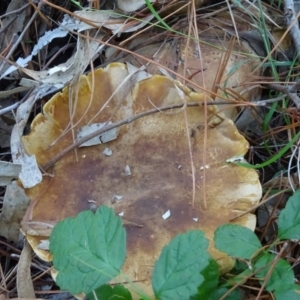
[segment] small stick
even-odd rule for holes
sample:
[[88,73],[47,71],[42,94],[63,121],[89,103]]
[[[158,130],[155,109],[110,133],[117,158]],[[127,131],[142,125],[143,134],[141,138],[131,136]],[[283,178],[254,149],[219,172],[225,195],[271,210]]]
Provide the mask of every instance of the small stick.
[[[179,104],[174,104],[166,106],[159,108],[155,108],[132,116],[124,120],[115,123],[111,125],[107,125],[78,140],[74,143],[60,152],[60,153],[53,158],[46,164],[41,168],[46,171],[49,168],[55,164],[55,163],[69,152],[78,147],[89,140],[106,132],[112,129],[119,127],[123,125],[129,124],[138,119],[158,112],[173,109],[180,108],[184,106],[186,104],[183,103]],[[187,103],[186,105],[190,107],[195,106],[200,106],[205,105],[202,103],[195,102],[191,103]],[[215,105],[215,103],[211,101],[211,105]]]
[[300,60],[300,31],[299,27],[298,18],[299,12],[296,17],[294,6],[294,1],[292,0],[284,0],[284,19],[287,27],[293,26],[290,29],[290,33],[292,38],[298,59],[298,63]]
[[[107,125],[86,136],[82,138],[63,150],[41,168],[45,171],[55,164],[59,160],[69,152],[78,147],[89,140],[106,132],[112,129],[119,127],[123,125],[129,124],[136,120],[149,115],[163,111],[172,109],[181,108],[185,105],[188,107],[202,106],[207,105],[213,105],[234,104],[238,104],[239,106],[243,105],[258,106],[266,106],[267,103],[254,102],[244,103],[231,102],[221,101],[222,102],[215,101],[211,101],[204,104],[205,103],[196,102],[176,104],[169,105],[162,107],[158,108],[154,108],[145,112],[140,113],[132,116],[124,120],[118,122],[111,125]],[[280,98],[270,99],[272,103],[273,100],[277,101],[281,100],[281,96]]]
[[272,89],[287,95],[295,104],[298,110],[299,108],[300,110],[300,99],[298,95],[297,94],[297,89],[299,86],[299,82],[300,84],[299,80],[295,85],[287,86],[282,85],[278,84],[274,84],[272,83],[268,85],[270,89]]

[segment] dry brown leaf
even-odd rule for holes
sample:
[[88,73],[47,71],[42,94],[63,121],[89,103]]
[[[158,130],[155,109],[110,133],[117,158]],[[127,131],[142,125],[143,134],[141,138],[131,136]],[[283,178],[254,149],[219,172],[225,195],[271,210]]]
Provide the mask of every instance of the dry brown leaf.
[[26,195],[23,189],[16,184],[16,182],[12,182],[7,186],[6,191],[3,202],[2,212],[0,218],[0,235],[12,241],[17,242],[19,241],[20,230],[20,223],[25,214],[25,212],[29,204],[30,200]]
[[28,242],[25,242],[25,244],[22,250],[20,258],[18,263],[17,274],[17,287],[18,297],[21,298],[27,298],[36,299],[35,294],[31,277],[31,273],[30,269],[32,258],[32,249]]
[[[112,11],[106,10],[100,10],[96,11],[75,11],[75,15],[79,17],[81,25],[87,29],[93,28],[94,27],[99,28],[103,27],[111,30],[113,34],[118,34],[126,32],[133,32],[137,31],[141,28],[145,27],[154,17],[153,15],[149,15],[141,18],[139,20],[133,19],[128,22],[128,19],[125,15],[125,17],[118,13],[117,14]],[[88,20],[88,23],[85,23],[85,20]]]
[[[125,12],[132,12],[136,11],[142,7],[145,6],[145,1],[143,0],[117,0],[116,3],[118,8]],[[149,2],[154,2],[154,0],[150,0]]]

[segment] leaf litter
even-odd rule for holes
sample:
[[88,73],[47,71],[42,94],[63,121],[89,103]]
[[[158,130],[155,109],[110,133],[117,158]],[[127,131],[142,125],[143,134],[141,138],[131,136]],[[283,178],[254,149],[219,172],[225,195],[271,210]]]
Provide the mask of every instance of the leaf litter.
[[[39,39],[33,48],[30,55],[26,58],[17,60],[17,63],[21,65],[20,71],[30,76],[37,81],[39,88],[35,90],[31,97],[20,108],[17,112],[16,119],[16,124],[12,136],[12,151],[14,162],[22,165],[22,173],[20,176],[24,187],[32,187],[42,180],[42,174],[49,179],[48,183],[51,183],[52,176],[57,176],[56,172],[50,173],[54,170],[39,170],[43,158],[28,155],[27,151],[24,147],[21,138],[29,119],[31,120],[30,114],[35,108],[39,98],[66,85],[71,82],[76,82],[76,78],[83,73],[91,58],[100,53],[105,49],[104,46],[97,44],[97,42],[93,44],[94,39],[100,41],[104,41],[104,32],[107,33],[107,30],[111,30],[113,34],[110,40],[113,40],[115,34],[120,36],[121,32],[127,32],[139,30],[149,22],[153,18],[153,14],[144,15],[144,20],[139,19],[139,21],[133,22],[134,20],[129,18],[124,15],[118,15],[114,12],[110,11],[101,11],[94,13],[82,11],[74,14],[81,20],[77,22],[75,17],[68,17],[67,15],[58,28],[47,32],[44,37]],[[231,74],[241,74],[234,70],[238,64],[240,67],[247,66],[249,71],[250,70],[254,69],[247,64],[248,56],[239,55],[235,52],[235,58],[240,57],[244,62],[240,64],[235,61],[230,65],[232,58],[229,58],[231,54],[230,51],[237,51],[232,44],[223,41],[222,43],[224,47],[222,51],[218,53],[218,50],[206,51],[204,45],[201,45],[201,49],[203,57],[199,59],[199,52],[193,43],[198,44],[193,42],[186,48],[183,37],[179,43],[176,42],[167,48],[157,48],[157,44],[149,44],[149,48],[146,42],[151,39],[152,34],[150,30],[150,36],[146,31],[144,38],[142,34],[138,35],[134,40],[123,44],[124,50],[129,52],[136,47],[135,53],[141,56],[131,55],[125,59],[125,54],[120,60],[120,54],[116,50],[112,56],[105,58],[114,61],[129,61],[135,66],[137,71],[133,71],[134,74],[138,76],[141,74],[140,68],[146,66],[145,76],[151,78],[151,74],[156,74],[160,72],[172,78],[176,78],[191,88],[193,84],[192,90],[196,89],[199,93],[203,91],[203,87],[208,91],[212,91],[212,93],[208,93],[216,102],[225,101],[225,102],[232,98],[236,99],[241,96],[243,101],[259,97],[260,92],[260,88],[255,88],[255,83],[253,89],[239,84],[244,82],[249,74],[249,72],[243,80],[240,75],[235,76]],[[86,41],[88,40],[79,35],[77,44],[78,48],[74,52],[69,61],[66,61],[70,56],[65,60],[66,62],[47,69],[47,71],[39,70],[33,70],[30,64],[35,61],[36,56],[41,50],[45,51],[45,46],[49,47],[53,41],[67,35],[70,28],[73,32],[76,29],[79,33],[88,34],[82,30],[89,30],[88,35],[90,39],[88,43]],[[127,92],[135,93],[134,84],[131,82],[138,82],[131,74],[120,86],[126,89],[121,91],[121,89],[114,93],[113,92],[113,97],[106,99],[109,103],[114,101],[114,97],[121,99],[125,97],[128,102]],[[20,6],[9,7],[6,12],[11,14],[13,16],[14,10],[21,12],[22,17],[16,22],[12,22],[13,26],[10,27],[11,32],[19,32],[24,26],[24,17],[26,14],[22,14],[23,11],[27,13],[26,6],[22,7],[19,1],[11,1],[11,4]],[[35,221],[32,222],[32,217],[34,214],[35,206],[38,202],[36,197],[32,203],[31,210],[33,214],[28,218],[28,225],[31,221],[32,231],[30,232],[44,232],[50,232],[53,224],[46,218],[41,218],[40,222],[45,224],[40,227],[38,225],[39,221],[34,224]],[[131,174],[131,168],[135,169],[134,175],[127,177],[129,178],[139,176],[138,164],[131,163],[130,159],[125,155],[123,162],[116,166],[116,174],[123,175],[127,175]],[[96,18],[100,17],[99,26],[106,29],[100,33],[93,32],[90,24],[84,22],[83,18],[89,19],[92,13]],[[121,152],[119,147],[115,147],[114,141],[108,141],[109,147],[113,149],[113,153],[116,153],[116,160],[119,156],[118,152],[127,153],[123,148]],[[129,106],[121,106],[110,107],[110,109],[116,108],[115,109],[116,114],[123,110],[129,110],[129,114],[134,110]],[[223,69],[218,71],[219,75],[216,76],[214,72],[207,73],[207,70],[211,70],[215,68],[212,62],[216,62],[216,65],[220,65],[220,60]],[[147,97],[145,104],[148,100],[148,105],[142,104],[149,108],[154,106],[159,109],[159,105],[151,97]],[[140,130],[145,130],[149,126],[154,126],[145,117],[145,124],[144,121],[139,122]],[[181,159],[180,162],[180,167],[176,165],[176,172],[185,171],[188,164]],[[236,109],[232,109],[232,104],[227,106],[231,109],[226,109],[225,112],[227,116],[235,116],[237,113]],[[212,27],[211,20],[207,19],[208,28],[202,25],[197,29],[204,32],[207,31],[210,36],[209,28]],[[147,64],[139,58],[144,57],[157,62],[165,67],[165,69],[163,67],[148,63]],[[54,119],[55,114],[50,113],[45,109],[46,114],[45,122],[51,123]],[[245,31],[245,27],[240,27],[239,22],[238,25],[237,30],[241,32],[241,36],[246,36]],[[122,11],[134,11],[145,2],[139,4],[133,9],[128,6]],[[220,155],[214,149],[210,152],[208,152],[209,156],[215,157]],[[219,39],[223,31],[218,31],[217,26],[213,30]],[[9,213],[5,213],[5,202],[3,203],[2,215],[10,216],[13,211]],[[85,111],[77,121],[82,118],[86,120],[86,124],[90,123],[91,119],[87,118],[85,119]],[[168,46],[169,41],[165,42],[165,35],[162,40],[158,41],[158,45],[163,45],[166,43]],[[174,64],[173,57],[177,56],[179,56],[178,60],[184,64]],[[116,184],[115,189],[110,195],[112,195],[120,190],[120,185]],[[221,21],[221,27],[225,25],[222,22],[222,18],[216,18],[212,20],[216,26],[216,20]],[[111,76],[111,81],[120,83],[118,77]],[[255,59],[251,60],[252,66],[256,66],[258,61],[256,57]],[[139,182],[143,185],[149,184],[146,176],[143,181]],[[153,161],[156,161],[155,155],[160,155],[159,152],[153,152],[152,157]],[[167,4],[162,12],[166,13],[171,8]],[[7,71],[7,61],[5,61],[6,67],[3,67],[1,73],[4,78],[3,72]],[[124,192],[124,201],[133,197],[125,193]],[[164,198],[160,195],[156,195],[154,198],[159,201]],[[99,118],[104,122],[107,122],[113,115],[113,114],[106,119]],[[121,138],[122,138],[124,129],[120,128],[121,134],[116,141]],[[102,171],[104,175],[111,167],[106,167]],[[129,217],[128,222],[128,224],[134,223],[135,220]],[[229,49],[227,57],[223,55],[225,49]],[[169,208],[167,207],[160,211],[160,216]],[[118,1],[119,8],[123,7],[123,1]],[[73,119],[69,120],[73,126],[77,123],[75,117],[75,124]],[[257,73],[252,73],[251,76],[258,76],[260,73],[258,69]],[[42,150],[46,154],[49,150],[48,146]],[[204,76],[200,73],[205,73],[206,82],[201,81]],[[16,233],[14,238],[7,237],[11,240],[18,240]],[[205,57],[206,53],[214,54],[206,59]],[[93,118],[97,119],[97,111],[95,109]],[[46,189],[40,189],[38,194],[44,193]],[[243,44],[244,50],[248,51],[247,44]],[[199,69],[198,65],[202,65],[203,61],[205,62],[204,67]],[[112,176],[112,183],[117,177],[109,174],[108,176]],[[212,75],[212,80],[208,80],[207,74]],[[98,199],[99,195],[91,195],[93,198]],[[234,18],[238,18],[234,10],[230,13],[234,13]],[[138,107],[134,107],[135,111],[142,108],[135,104]],[[106,49],[106,54],[110,53],[110,48]],[[215,86],[210,86],[208,85],[214,81]],[[169,99],[174,98],[175,94],[171,94]],[[98,84],[94,81],[91,81],[91,85]],[[208,174],[207,172],[211,172],[211,168],[204,171]],[[9,22],[9,18],[4,18],[5,22]],[[57,203],[58,198],[51,198]],[[131,22],[133,25],[128,26],[127,22]],[[11,68],[6,75],[10,72],[13,72],[13,68]],[[80,111],[80,109],[76,106],[75,111]],[[173,110],[170,114],[179,113]],[[174,77],[174,69],[178,74]],[[13,76],[18,76],[18,73],[14,72]],[[125,213],[121,209],[118,214]],[[247,125],[241,125],[241,127],[247,128]],[[88,157],[85,152],[82,157]],[[66,19],[71,27],[68,28]],[[257,42],[256,48],[261,46]],[[198,68],[196,71],[194,67],[196,64]],[[127,70],[130,68],[130,64],[127,65]],[[37,245],[44,240],[40,239]],[[33,238],[30,242],[34,245]],[[188,84],[184,81],[188,78]],[[146,130],[146,136],[150,132]],[[130,138],[127,138],[127,142],[130,142]],[[165,151],[169,151],[169,148],[165,148]],[[227,159],[236,156],[228,156]],[[66,198],[63,194],[60,198]],[[84,200],[84,196],[82,201],[88,202],[88,200]],[[11,225],[3,227],[7,229]],[[121,73],[126,69],[124,66]],[[154,30],[155,34],[160,32]],[[213,44],[217,42],[208,41]],[[200,222],[201,216],[198,222],[198,218],[196,223]],[[15,107],[14,104],[12,103],[11,107]],[[220,116],[221,112],[218,112],[218,116]],[[170,126],[175,126],[171,122]],[[68,135],[67,130],[64,134]],[[191,132],[192,137],[195,133]],[[163,143],[157,148],[162,147]],[[51,147],[56,147],[58,146],[52,145]],[[4,220],[1,215],[1,221]],[[126,218],[128,218],[127,212],[126,213]],[[15,223],[19,224],[20,220]],[[17,233],[18,229],[13,232]],[[238,79],[238,83],[234,82]],[[33,83],[33,87],[37,86]],[[183,93],[187,93],[186,89]],[[56,108],[56,106],[52,106],[52,108]],[[209,117],[213,118],[212,116],[215,112]],[[255,121],[255,117],[251,120]],[[245,133],[248,129],[244,129]],[[48,157],[43,161],[47,161]],[[145,162],[150,158],[146,158]],[[125,164],[129,162],[129,166]],[[14,172],[13,176],[17,176]],[[31,239],[28,235],[27,239]],[[211,175],[214,176],[217,178],[217,175]],[[166,221],[173,216],[170,216]],[[227,19],[225,16],[223,20]],[[165,70],[170,67],[168,71]],[[185,79],[182,77],[189,77]],[[66,107],[68,105],[62,104]],[[227,168],[226,165],[222,167]],[[111,24],[115,21],[115,24]],[[225,106],[219,106],[223,108]],[[205,162],[203,165],[207,165]],[[148,49],[145,51],[144,48]],[[64,140],[63,136],[61,139]],[[176,29],[176,24],[174,28]],[[2,63],[2,68],[4,64]],[[242,157],[242,155],[237,157]],[[25,227],[24,229],[29,229]]]

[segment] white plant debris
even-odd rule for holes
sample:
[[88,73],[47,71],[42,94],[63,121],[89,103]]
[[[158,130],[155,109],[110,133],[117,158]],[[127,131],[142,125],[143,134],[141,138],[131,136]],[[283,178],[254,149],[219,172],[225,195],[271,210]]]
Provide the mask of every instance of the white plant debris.
[[129,166],[130,165],[126,165],[125,170],[125,175],[130,176],[131,174],[131,170]]
[[50,243],[48,239],[46,240],[40,240],[42,241],[38,244],[37,249],[45,250],[49,250]]
[[244,157],[242,156],[237,156],[230,158],[225,161],[228,163],[241,162],[245,161]]
[[120,217],[124,216],[124,211],[118,214]]
[[165,220],[170,217],[171,213],[170,210],[167,210],[162,216],[163,219]]
[[201,165],[200,170],[203,170],[205,167],[205,169],[209,169],[211,167],[208,165],[204,165],[206,166],[202,166]]
[[117,202],[118,201],[122,200],[123,196],[124,195],[114,195],[113,197],[113,201]]
[[[117,128],[115,128],[105,132],[99,136],[97,136],[93,138],[82,144],[81,145],[80,147],[87,146],[92,146],[101,144],[109,142],[113,140],[117,139],[118,133]],[[77,133],[77,140],[79,140],[84,137],[95,132],[96,131],[112,124],[112,122],[105,122],[103,123],[94,123],[80,128]]]
[[103,154],[107,156],[111,156],[113,152],[112,151],[110,148],[105,148],[105,151],[104,149]]
[[193,218],[193,221],[198,222],[198,218]]

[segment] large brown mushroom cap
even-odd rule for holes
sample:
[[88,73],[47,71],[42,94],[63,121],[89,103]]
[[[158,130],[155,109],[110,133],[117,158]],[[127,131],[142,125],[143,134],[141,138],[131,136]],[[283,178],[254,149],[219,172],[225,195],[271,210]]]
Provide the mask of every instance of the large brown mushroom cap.
[[[230,158],[242,156],[248,151],[248,143],[238,132],[232,121],[217,113],[217,106],[207,106],[207,113],[204,106],[175,109],[150,115],[119,128],[117,139],[108,143],[77,149],[78,162],[74,151],[69,153],[56,163],[48,172],[55,176],[45,176],[42,182],[36,186],[25,191],[32,201],[22,224],[22,229],[31,244],[36,250],[39,241],[50,235],[52,226],[61,220],[97,205],[106,205],[114,208],[116,214],[121,214],[127,233],[127,257],[122,272],[145,290],[150,289],[150,279],[154,263],[163,247],[176,235],[191,229],[202,229],[211,242],[209,252],[219,263],[223,271],[231,268],[232,262],[226,255],[214,249],[212,240],[214,229],[240,215],[258,202],[261,196],[261,188],[257,173],[253,170],[237,166],[226,162]],[[87,76],[81,76],[77,95],[69,102],[69,87],[56,95],[44,106],[44,114],[39,114],[32,123],[30,135],[22,137],[28,154],[35,154],[38,162],[42,166],[72,143],[72,132],[63,133],[70,121],[70,102],[74,108],[72,123],[74,132],[86,124],[112,121],[116,122],[152,108],[172,104],[187,102],[204,102],[204,94],[193,92],[179,83],[165,77],[156,75],[140,81],[133,75],[129,82],[134,87],[126,91],[129,81],[122,85],[129,74],[126,64],[114,63]],[[255,227],[255,216],[248,214],[235,221],[252,229]],[[192,203],[193,195],[193,181],[191,165],[191,153],[195,169],[195,203]],[[38,250],[39,255],[46,259],[51,260],[48,251]],[[103,152],[105,148],[111,148],[112,156],[105,156]],[[165,220],[162,216],[169,210],[171,215]],[[206,116],[209,121],[205,137]]]

